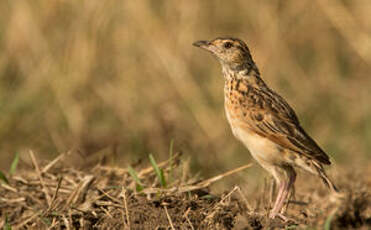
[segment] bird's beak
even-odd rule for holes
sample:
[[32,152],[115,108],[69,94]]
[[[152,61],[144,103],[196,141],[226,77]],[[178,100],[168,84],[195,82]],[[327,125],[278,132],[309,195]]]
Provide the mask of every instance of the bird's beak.
[[200,40],[202,41],[197,41],[192,44],[197,47],[204,48],[206,49],[210,44],[210,42],[208,41]]
[[193,43],[194,46],[204,49],[212,53],[215,53],[216,49],[216,48],[212,42],[201,40],[202,41],[197,41]]

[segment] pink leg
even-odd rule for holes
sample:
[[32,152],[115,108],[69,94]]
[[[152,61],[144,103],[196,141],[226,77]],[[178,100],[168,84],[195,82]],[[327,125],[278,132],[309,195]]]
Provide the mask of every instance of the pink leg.
[[270,214],[269,217],[273,219],[277,216],[279,212],[282,208],[285,199],[286,199],[288,188],[288,184],[286,181],[282,181],[279,187],[279,191],[277,195],[277,196],[273,209],[272,209]]
[[[289,177],[289,182],[287,194],[287,206],[286,204],[285,208],[281,209],[281,213],[283,213],[287,208],[289,204],[289,200],[293,197],[295,196],[295,189],[294,185],[296,178],[296,173],[293,169],[291,172],[290,170]],[[291,189],[291,193],[290,195],[290,191]]]
[[284,220],[288,219],[284,217],[280,212],[287,197],[291,187],[294,183],[296,178],[296,174],[292,167],[287,167],[285,171],[287,172],[289,177],[287,181],[282,181],[280,184],[280,186],[278,194],[273,208],[269,216],[269,217],[273,219],[277,216],[281,217]]

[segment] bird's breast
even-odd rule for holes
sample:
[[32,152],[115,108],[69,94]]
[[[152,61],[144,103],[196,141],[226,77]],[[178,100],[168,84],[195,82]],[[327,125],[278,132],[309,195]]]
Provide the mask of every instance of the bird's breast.
[[261,165],[270,164],[278,164],[284,161],[284,155],[280,154],[277,145],[268,139],[259,135],[253,131],[245,121],[241,119],[240,115],[237,110],[229,109],[229,105],[226,103],[225,109],[226,111],[226,116],[231,127],[232,132],[235,137],[247,148],[255,160],[256,159]]
[[235,137],[245,145],[249,150],[252,155],[260,164],[269,163],[269,164],[282,161],[280,154],[277,154],[278,149],[276,144],[271,141],[265,137],[263,137],[258,134],[254,132],[249,123],[249,112],[248,103],[240,103],[239,100],[243,100],[242,95],[236,94],[233,91],[232,93],[226,90],[225,95],[225,111],[227,119],[231,127],[231,129]]
[[226,95],[225,100],[225,111],[227,119],[231,127],[233,133],[235,137],[241,140],[241,136],[239,130],[239,129],[243,129],[247,131],[249,130],[249,127],[244,118],[247,114],[247,108],[243,108],[240,104],[238,100],[240,99],[236,98],[233,98],[229,96]]

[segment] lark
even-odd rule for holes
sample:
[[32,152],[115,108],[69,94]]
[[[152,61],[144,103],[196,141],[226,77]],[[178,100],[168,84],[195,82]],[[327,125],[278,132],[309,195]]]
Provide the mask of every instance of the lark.
[[337,189],[326,174],[323,165],[331,165],[329,157],[303,129],[294,111],[287,102],[264,82],[247,46],[242,40],[235,38],[217,38],[210,41],[196,41],[193,45],[211,52],[221,64],[225,82],[224,91],[226,116],[235,137],[243,143],[257,162],[272,175],[278,185],[278,193],[269,217],[273,219],[277,217],[287,220],[283,213],[283,206],[287,199],[291,188],[293,188],[296,177],[295,168],[300,168],[319,176],[327,187],[337,194]]

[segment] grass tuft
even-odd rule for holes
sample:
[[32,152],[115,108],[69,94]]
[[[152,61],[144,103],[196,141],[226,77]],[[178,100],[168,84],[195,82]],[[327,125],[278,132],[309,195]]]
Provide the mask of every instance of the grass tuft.
[[2,229],[7,230],[11,230],[12,228],[10,224],[8,222],[8,218],[6,215],[5,220],[4,228]]
[[294,224],[292,225],[287,226],[286,225],[285,230],[290,230],[297,229],[298,226]]
[[13,175],[15,173],[19,160],[19,152],[16,153],[11,165],[9,172],[10,175]]
[[163,170],[159,168],[153,156],[151,155],[153,154],[149,154],[149,159],[152,165],[152,166],[154,169],[159,180],[162,187],[165,188],[167,187],[167,185],[163,171]]
[[324,230],[331,230],[331,224],[335,213],[331,213],[327,218],[324,225]]
[[7,184],[9,184],[9,182],[6,177],[4,173],[1,171],[0,172],[0,180],[6,183]]
[[128,168],[129,175],[130,174],[136,183],[136,190],[137,192],[141,192],[143,189],[143,184],[139,178],[135,170],[130,166]]

